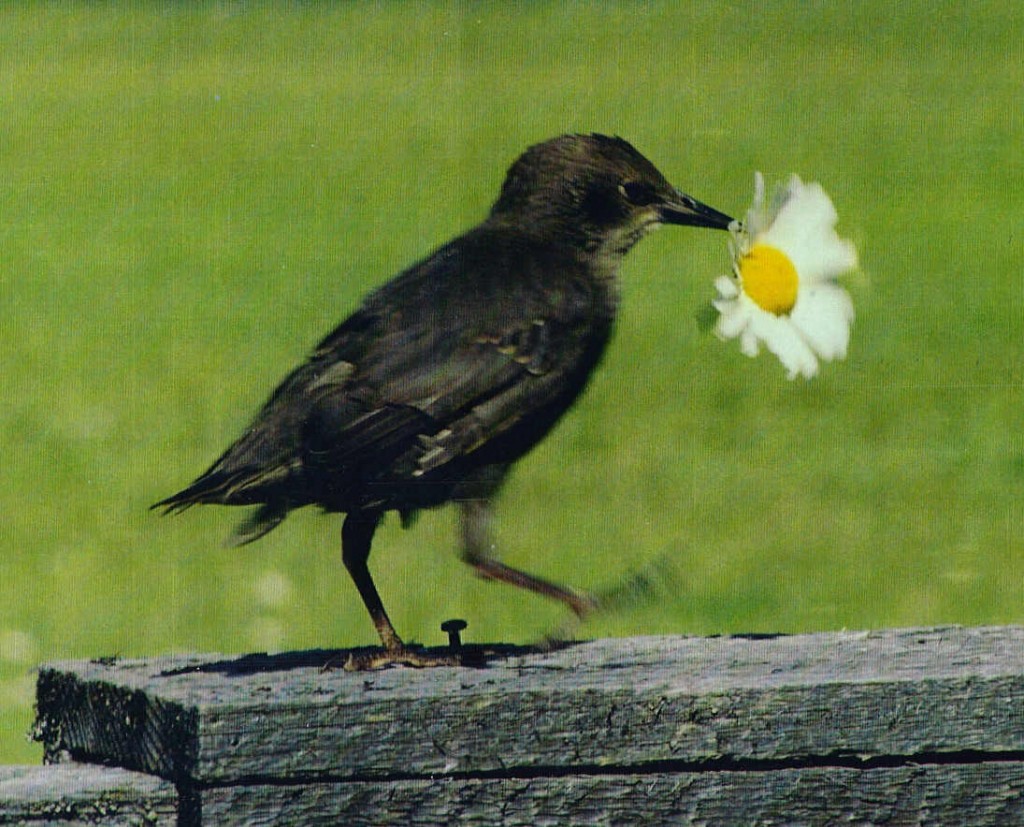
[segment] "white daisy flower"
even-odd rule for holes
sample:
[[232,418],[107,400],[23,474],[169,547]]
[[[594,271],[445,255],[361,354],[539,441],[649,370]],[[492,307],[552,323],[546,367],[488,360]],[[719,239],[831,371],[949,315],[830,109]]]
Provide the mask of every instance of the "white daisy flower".
[[721,276],[714,282],[719,295],[712,305],[720,312],[715,331],[723,339],[739,338],[742,352],[752,358],[758,354],[761,343],[779,358],[792,380],[799,374],[809,379],[817,373],[819,359],[826,361],[845,358],[854,312],[849,294],[835,283],[837,277],[858,266],[855,245],[837,235],[834,228],[838,216],[830,198],[818,183],[805,184],[794,174],[785,187],[779,189],[769,206],[765,204],[763,176],[756,172],[754,199],[742,225],[735,221],[730,228],[734,276]]

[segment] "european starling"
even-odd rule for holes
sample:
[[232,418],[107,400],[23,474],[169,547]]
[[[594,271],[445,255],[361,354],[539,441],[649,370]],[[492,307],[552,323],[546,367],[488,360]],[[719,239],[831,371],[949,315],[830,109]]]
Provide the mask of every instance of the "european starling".
[[311,357],[283,380],[243,435],[188,487],[154,505],[172,513],[199,504],[258,506],[233,534],[237,545],[255,541],[280,524],[291,510],[311,504],[343,515],[342,556],[384,646],[384,654],[363,666],[395,662],[420,666],[449,661],[406,646],[390,622],[367,566],[373,534],[387,511],[397,511],[407,526],[415,512],[453,501],[461,508],[462,556],[483,577],[509,583],[560,600],[581,617],[595,605],[590,597],[503,564],[495,557],[489,533],[491,503],[513,463],[540,441],[577,399],[602,356],[611,332],[617,304],[617,270],[626,252],[650,230],[663,223],[725,229],[732,219],[672,187],[652,163],[620,137],[572,134],[532,146],[510,167],[498,198],[485,220],[384,284],[317,346]]

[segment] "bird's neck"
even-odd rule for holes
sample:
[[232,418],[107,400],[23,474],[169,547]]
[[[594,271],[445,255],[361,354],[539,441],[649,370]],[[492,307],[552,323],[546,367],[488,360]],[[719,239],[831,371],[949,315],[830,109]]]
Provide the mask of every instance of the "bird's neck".
[[598,236],[586,232],[584,227],[566,225],[553,229],[549,223],[542,226],[525,221],[509,221],[505,215],[493,215],[479,228],[486,234],[494,233],[505,239],[516,238],[517,254],[534,263],[544,261],[548,267],[551,262],[560,262],[579,273],[584,274],[593,294],[595,312],[610,319],[615,315],[619,298],[618,272],[625,255],[637,238]]
[[620,253],[613,253],[599,248],[594,250],[586,250],[578,252],[580,262],[589,275],[591,281],[597,288],[596,298],[598,311],[609,318],[613,318],[617,310],[620,294],[618,273],[624,254]]

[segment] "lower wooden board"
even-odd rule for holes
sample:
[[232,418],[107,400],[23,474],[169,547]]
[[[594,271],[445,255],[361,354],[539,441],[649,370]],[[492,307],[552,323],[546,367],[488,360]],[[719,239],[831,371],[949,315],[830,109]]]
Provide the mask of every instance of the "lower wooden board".
[[604,825],[676,825],[683,824],[754,825],[1008,825],[1024,823],[1024,762],[996,762],[967,765],[912,765],[864,770],[841,767],[825,767],[763,771],[693,772],[545,777],[322,783],[298,786],[246,785],[197,791],[191,812],[183,824],[250,825],[433,825],[448,824],[514,827],[573,824]]
[[156,777],[109,767],[70,763],[50,766],[0,766],[0,825],[16,825],[75,827],[79,825],[102,825],[109,827],[170,827],[178,824],[178,795],[174,785]]

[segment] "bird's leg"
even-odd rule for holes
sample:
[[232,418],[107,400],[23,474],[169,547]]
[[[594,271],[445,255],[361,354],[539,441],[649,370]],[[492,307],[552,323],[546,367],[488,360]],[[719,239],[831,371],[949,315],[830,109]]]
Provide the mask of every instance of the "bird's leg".
[[490,531],[491,509],[490,500],[482,498],[461,500],[461,522],[463,546],[463,560],[474,568],[479,576],[517,586],[559,601],[567,605],[579,618],[583,618],[597,607],[597,601],[591,596],[543,579],[502,563],[496,557]]
[[374,533],[381,520],[381,514],[352,513],[345,518],[342,529],[342,556],[343,562],[355,585],[384,646],[384,652],[367,656],[350,655],[344,666],[349,670],[372,669],[396,663],[419,667],[445,665],[458,665],[461,661],[452,655],[434,656],[411,649],[401,640],[387,614],[369,571],[367,563]]
[[373,536],[380,521],[380,515],[351,514],[344,520],[342,531],[342,561],[351,576],[385,648],[389,653],[403,649],[404,645],[395,630],[387,614],[369,571],[367,563]]

